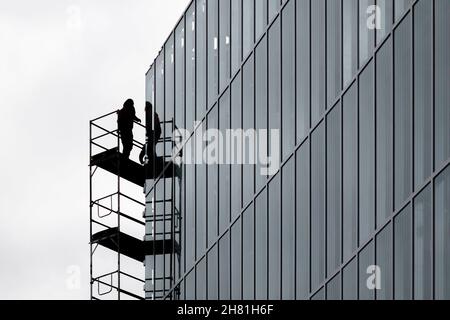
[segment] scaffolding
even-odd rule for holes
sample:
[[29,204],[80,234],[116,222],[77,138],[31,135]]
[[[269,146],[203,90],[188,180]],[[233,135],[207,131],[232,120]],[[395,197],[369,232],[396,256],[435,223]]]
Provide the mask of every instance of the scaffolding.
[[[116,299],[130,299],[143,300],[147,277],[124,271],[123,260],[138,262],[147,269],[146,261],[151,257],[156,260],[158,256],[169,256],[172,266],[172,260],[179,260],[181,251],[179,239],[181,215],[173,203],[175,189],[173,186],[168,198],[153,200],[146,206],[147,201],[141,202],[124,191],[123,185],[126,180],[128,190],[139,191],[142,198],[142,191],[147,194],[146,190],[154,188],[155,183],[164,179],[179,177],[177,166],[165,156],[147,160],[144,166],[124,157],[121,153],[120,135],[117,124],[117,110],[90,121],[90,221],[90,290],[91,300]],[[174,283],[175,270],[170,269],[167,273],[165,269],[161,277],[151,277],[152,282]],[[103,248],[103,265],[108,271],[97,272],[93,265],[97,263],[95,258],[99,247]],[[171,210],[167,213],[157,213],[153,208],[160,203]],[[110,181],[101,183],[98,169],[110,176]],[[148,145],[133,139],[133,146],[140,151]],[[173,148],[175,141],[171,138],[164,137],[158,142],[164,145],[170,143]],[[174,120],[160,123],[164,126],[171,125],[175,131]],[[94,187],[99,187],[101,195],[93,197]],[[146,127],[136,122],[136,130],[145,131]],[[162,221],[164,225],[163,232],[155,232]],[[115,258],[105,260],[104,256],[112,253]],[[106,187],[114,187],[113,192],[103,192]],[[155,290],[154,298],[165,298]],[[150,225],[153,232],[147,234],[146,230]],[[125,212],[132,206],[131,212]],[[139,237],[131,235],[132,231]],[[156,274],[152,268],[151,275]],[[112,183],[111,177],[116,181]],[[152,185],[151,180],[155,181]]]

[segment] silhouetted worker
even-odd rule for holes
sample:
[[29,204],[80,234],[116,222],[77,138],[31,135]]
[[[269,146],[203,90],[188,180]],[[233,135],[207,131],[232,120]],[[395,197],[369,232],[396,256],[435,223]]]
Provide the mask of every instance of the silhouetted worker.
[[[156,145],[161,137],[162,132],[160,119],[157,113],[153,113],[153,107],[150,102],[146,102],[145,112],[146,116],[146,126],[147,146],[144,146],[139,157],[142,165],[147,161],[153,162],[156,158]],[[147,149],[147,154],[145,153]]]
[[134,106],[134,102],[132,99],[128,99],[124,104],[122,109],[118,111],[118,128],[120,135],[123,147],[123,155],[125,158],[129,158],[131,151],[133,147],[133,126],[135,121],[140,123],[142,121],[136,117],[136,114]]

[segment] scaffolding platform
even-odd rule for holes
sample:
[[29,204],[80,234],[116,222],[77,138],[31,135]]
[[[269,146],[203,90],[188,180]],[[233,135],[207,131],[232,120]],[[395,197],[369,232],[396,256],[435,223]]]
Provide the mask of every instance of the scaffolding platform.
[[171,254],[175,252],[178,253],[180,249],[179,245],[171,239],[148,241],[142,241],[122,232],[118,232],[118,228],[111,228],[97,233],[92,236],[91,241],[93,243],[98,244],[111,250],[117,252],[120,244],[120,253],[139,262],[144,262],[146,255],[160,255]]

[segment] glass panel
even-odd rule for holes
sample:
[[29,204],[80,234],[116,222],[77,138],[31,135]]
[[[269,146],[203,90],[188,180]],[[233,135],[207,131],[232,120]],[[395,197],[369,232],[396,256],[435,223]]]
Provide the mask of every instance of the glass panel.
[[242,286],[241,285],[242,275],[241,271],[242,265],[241,228],[241,221],[237,219],[237,222],[232,226],[231,231],[231,300],[238,300],[242,299],[241,290]]
[[297,198],[296,215],[296,231],[296,268],[297,292],[296,299],[307,299],[309,295],[310,270],[310,205],[310,177],[309,154],[309,145],[308,141],[297,151],[296,158],[296,163],[297,167],[296,174],[296,188]]
[[255,259],[256,267],[255,274],[256,280],[256,300],[264,300],[268,298],[267,294],[268,262],[268,257],[267,253],[268,247],[268,240],[267,233],[268,229],[267,222],[267,201],[266,190],[264,190],[258,197],[256,200],[255,214],[256,220],[256,261]]
[[[232,162],[231,169],[231,185],[233,186],[231,189],[231,214],[232,220],[239,214],[241,210],[242,196],[241,192],[242,190],[242,168],[238,161],[240,161],[237,156],[240,153],[236,147],[232,152],[231,157],[235,158],[236,162]],[[240,73],[234,80],[231,86],[231,129],[242,129],[242,109],[241,80]]]
[[295,218],[295,158],[292,157],[282,170],[282,250],[282,300],[295,299]]
[[336,97],[341,93],[341,81],[342,77],[341,73],[342,63],[342,51],[341,47],[342,41],[341,35],[342,25],[341,4],[341,0],[332,0],[327,2],[327,107],[331,106],[335,103]]
[[395,79],[394,83],[395,101],[395,147],[394,151],[395,167],[395,206],[397,210],[400,207],[410,194],[412,190],[412,176],[411,172],[412,164],[412,141],[411,137],[412,131],[412,118],[411,79],[412,75],[411,64],[412,59],[411,32],[411,20],[409,15],[395,31],[395,59],[394,63],[395,69]]
[[218,69],[219,65],[218,61],[219,51],[218,24],[219,17],[218,8],[219,7],[218,0],[208,0],[208,67],[208,82],[207,86],[208,90],[208,108],[214,103],[217,98],[218,92]]
[[390,31],[392,27],[393,17],[393,7],[394,3],[392,2],[395,0],[376,0],[378,8],[379,7],[381,28],[376,31],[377,37],[377,44],[379,44]]
[[[219,292],[218,288],[219,284],[218,282],[219,278],[218,271],[219,267],[218,262],[218,257],[217,246],[214,246],[214,248],[210,250],[207,256],[208,276],[207,282],[208,286],[208,300],[217,300]],[[198,278],[198,273],[197,276]]]
[[[269,129],[276,129],[280,130],[281,118],[281,58],[280,27],[280,21],[278,18],[269,30],[268,40],[269,62],[268,80],[269,90]],[[271,154],[271,149],[270,151],[271,144],[269,144],[269,154]]]
[[269,207],[269,216],[268,220],[269,232],[268,236],[269,248],[269,299],[274,299],[279,300],[281,296],[280,288],[281,290],[281,214],[280,210],[281,206],[280,173],[270,182],[268,191]]
[[368,278],[374,276],[372,268],[375,264],[374,242],[370,242],[362,251],[359,255],[359,300],[375,300],[375,289],[369,288],[368,284],[376,284],[376,279],[371,282],[372,278]]
[[185,84],[184,80],[185,76],[185,47],[184,24],[184,19],[182,19],[175,32],[175,112],[176,124],[178,128],[185,128],[184,112],[185,90]]
[[[174,53],[174,35],[172,34],[165,45],[165,69],[166,67],[165,74],[165,113],[164,118],[167,120],[171,120],[174,116],[174,97],[175,93],[174,90],[174,81],[175,73],[174,64],[175,60]],[[165,135],[172,134],[167,131]]]
[[338,274],[327,284],[327,295],[326,299],[329,300],[335,301],[337,300],[341,300],[341,276],[342,275]]
[[[196,167],[196,211],[197,249],[197,256],[201,256],[212,241],[216,239],[217,231],[217,210],[215,210],[211,203],[212,202],[216,201],[217,195],[217,188],[214,189],[208,189],[218,185],[214,179],[216,172],[214,172],[210,165],[208,168],[206,164],[199,164],[194,167]],[[208,171],[208,182],[213,184],[207,188],[207,169]],[[208,209],[207,206],[207,198],[209,195],[208,204]],[[211,192],[207,191],[211,190]]]
[[358,191],[357,186],[357,165],[358,161],[357,152],[357,96],[356,85],[354,84],[345,95],[343,99],[343,242],[343,250],[344,260],[348,259],[352,253],[356,250],[358,244],[357,239],[358,235],[356,231],[358,219],[357,204],[357,195]]
[[327,275],[331,274],[337,270],[341,263],[341,222],[341,200],[342,192],[341,167],[342,163],[341,158],[341,107],[338,103],[328,116],[327,121],[327,194]]
[[395,16],[396,20],[399,20],[407,9],[409,8],[412,3],[412,0],[396,0],[394,1],[395,5]]
[[274,18],[275,14],[279,11],[280,5],[280,0],[268,0],[268,5],[269,23]]
[[450,230],[450,167],[440,174],[435,183],[435,295],[435,299],[450,299],[450,233],[447,231]]
[[254,1],[243,0],[243,54],[244,60],[253,48],[254,40]]
[[433,299],[432,260],[433,262],[433,220],[432,195],[431,186],[427,186],[414,201],[414,286],[414,298],[422,300],[427,299]]
[[436,139],[435,143],[436,149],[436,167],[440,167],[450,156],[450,104],[450,63],[447,61],[450,56],[450,42],[448,39],[450,27],[450,2],[445,0],[437,0],[435,3],[435,62],[436,66],[435,71],[435,131]]
[[388,224],[376,237],[376,265],[380,268],[381,274],[380,284],[381,286],[380,290],[377,290],[376,293],[377,300],[391,300],[393,297],[393,245],[392,224]]
[[219,29],[219,53],[220,63],[219,67],[220,87],[220,93],[225,89],[225,87],[228,83],[230,77],[231,63],[231,39],[230,35],[231,31],[230,26],[231,19],[230,14],[231,7],[230,0],[220,0],[219,3],[220,16],[219,21],[220,24]]
[[326,87],[325,76],[326,70],[325,66],[326,62],[325,51],[325,37],[326,39],[325,30],[325,0],[315,0],[311,2],[311,32],[313,36],[311,38],[311,59],[312,57],[311,66],[311,113],[312,125],[316,124],[325,110],[326,98],[326,93],[325,89]]
[[194,300],[196,299],[196,295],[195,284],[196,286],[195,279],[195,269],[188,274],[186,278],[185,289],[185,296],[186,300]]
[[295,12],[294,1],[290,1],[283,10],[282,15],[282,88],[282,155],[283,153],[282,160],[286,160],[289,155],[293,152],[296,140],[295,133],[295,69],[292,67],[295,66]]
[[395,300],[410,300],[412,296],[412,222],[411,206],[407,205],[409,206],[401,212],[395,219],[395,224],[394,259],[395,263],[394,268],[395,290]]
[[375,39],[376,22],[374,18],[371,17],[376,14],[372,9],[375,3],[375,0],[359,0],[359,56],[360,66],[363,66],[367,59],[372,55],[374,47]]
[[230,274],[231,270],[230,265],[230,232],[227,232],[221,240],[220,238],[219,245],[219,299],[224,300],[230,300],[230,291],[231,283]]
[[296,23],[297,63],[296,61],[297,95],[297,143],[300,143],[308,133],[310,126],[310,14],[310,0],[296,0]]
[[254,60],[252,55],[245,64],[243,68],[243,130],[245,131],[244,135],[243,154],[244,158],[243,173],[243,208],[247,205],[254,195],[254,173],[255,167],[251,158],[255,158],[254,145],[255,147],[255,138],[253,134],[255,126],[254,119],[255,109],[254,99],[255,95],[254,74]]
[[[218,190],[219,198],[219,235],[222,234],[229,225],[230,221],[230,212],[231,178],[231,165],[219,165],[219,192]],[[227,90],[221,98],[219,104],[219,118],[220,124],[219,128],[222,133],[226,132],[231,126],[230,103],[230,92],[227,88]],[[220,159],[226,157],[226,155],[220,153],[222,151],[219,151],[219,155]]]
[[[212,160],[208,160],[207,171],[207,177],[208,183],[207,188],[203,197],[206,198],[207,193],[207,205],[208,209],[207,213],[208,231],[208,244],[210,245],[217,240],[218,232],[218,211],[219,191],[218,193],[219,185],[219,164],[214,164]],[[208,114],[207,121],[207,125],[208,129],[215,129],[219,128],[218,117],[218,108],[214,107],[212,111]],[[197,192],[202,188],[197,184]],[[207,135],[208,139],[214,140],[211,136]],[[198,216],[201,212],[197,211],[197,220],[199,219]],[[203,166],[197,166],[198,170]],[[200,199],[198,197],[197,202],[197,206]]]
[[[265,136],[262,135],[261,129],[267,130],[268,126],[268,118],[267,114],[268,110],[267,97],[267,89],[268,85],[267,78],[267,37],[264,37],[256,48],[256,62],[255,74],[256,96],[255,106],[256,108],[256,129],[258,129],[259,138],[258,145],[259,150],[258,151],[260,157],[267,157],[267,142],[264,147],[262,144],[263,139],[267,139],[267,132]],[[258,191],[267,181],[267,176],[261,174],[262,165],[261,165],[259,160],[256,167],[256,190]]]
[[311,280],[312,290],[316,290],[325,279],[325,198],[324,200],[325,190],[325,130],[323,122],[313,133],[311,139],[311,229],[311,237],[312,241],[311,246]]
[[199,120],[203,117],[207,108],[207,82],[215,80],[210,77],[209,67],[209,65],[207,70],[207,62],[212,61],[212,54],[209,47],[207,47],[207,40],[210,41],[211,33],[210,31],[208,36],[207,31],[209,28],[209,22],[207,25],[207,10],[210,11],[209,5],[214,6],[214,2],[219,0],[208,1],[208,7],[206,0],[200,0],[196,2],[197,9],[196,10],[197,17],[196,22],[196,66],[197,70],[196,79],[197,83],[196,84],[196,107],[197,111],[195,120]]
[[390,38],[379,51],[377,55],[376,78],[377,78],[376,85],[377,89],[376,98],[376,121],[377,125],[376,136],[377,180],[376,200],[377,214],[377,226],[382,226],[393,211],[393,105],[392,107],[393,99],[392,52],[392,44]]
[[432,95],[433,61],[433,41],[432,30],[433,26],[432,19],[433,14],[431,1],[420,1],[415,8],[414,39],[414,63],[415,73],[414,77],[415,81],[414,86],[414,122],[415,134],[414,139],[415,143],[414,147],[415,155],[414,159],[415,169],[415,176],[414,180],[416,189],[423,185],[426,178],[430,177],[433,170],[432,163],[432,148],[433,144],[432,129],[432,105],[433,99]]
[[254,268],[255,249],[254,240],[254,232],[255,228],[254,219],[254,211],[252,204],[243,214],[243,225],[242,242],[243,250],[242,254],[243,260],[243,300],[251,300],[255,298]]
[[194,127],[195,115],[195,88],[196,78],[195,76],[196,72],[195,63],[196,59],[195,42],[196,27],[195,14],[195,3],[192,3],[186,14],[186,90],[186,129],[190,130]]
[[322,288],[310,299],[313,300],[318,301],[325,300],[325,290],[326,289]]
[[[207,283],[206,278],[207,274],[206,269],[206,258],[203,258],[198,264],[196,268],[196,288],[197,292],[196,299],[199,300],[206,300],[206,292],[207,290],[206,285]],[[212,276],[209,273],[208,276]]]
[[261,36],[265,29],[267,24],[267,0],[259,0],[255,1],[255,7],[256,15],[255,19],[256,19],[255,25],[256,29],[256,39],[257,39]]
[[357,300],[358,294],[358,288],[357,279],[358,267],[356,259],[354,259],[344,268],[343,275],[343,300]]
[[359,124],[360,128],[359,149],[359,171],[360,169],[359,182],[360,195],[359,202],[360,242],[363,243],[367,241],[375,229],[375,121],[373,71],[373,65],[371,62],[363,72],[360,77],[359,96]]
[[231,5],[232,9],[231,14],[231,49],[232,71],[232,76],[240,66],[242,57],[242,44],[241,46],[242,40],[242,0],[231,0]]
[[357,44],[357,32],[358,24],[357,20],[358,12],[358,5],[357,0],[343,0],[343,65],[344,87],[351,80],[356,73],[357,69],[357,53],[358,49]]

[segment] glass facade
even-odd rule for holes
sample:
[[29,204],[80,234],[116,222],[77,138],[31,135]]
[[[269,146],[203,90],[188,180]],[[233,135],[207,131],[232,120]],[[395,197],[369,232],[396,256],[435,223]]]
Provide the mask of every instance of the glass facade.
[[[181,164],[181,183],[171,179],[147,181],[155,187],[147,196],[147,210],[168,210],[155,202],[173,187],[177,195],[172,201],[182,217],[179,253],[147,264],[146,298],[152,299],[156,287],[149,283],[174,269],[174,280],[163,287],[166,299],[310,299],[314,300],[450,299],[450,82],[450,41],[448,37],[450,0],[193,0],[147,74],[147,99],[153,103],[160,117],[192,132],[196,120],[201,122],[203,129],[266,129],[279,129],[281,168],[272,176],[261,176],[259,164]],[[171,151],[160,144],[158,154],[170,155]],[[265,145],[266,152],[273,152],[274,145]],[[190,138],[202,133],[199,126]]]

